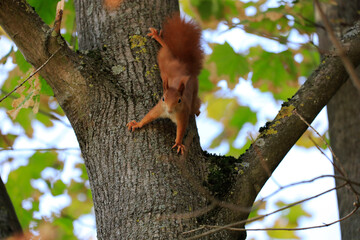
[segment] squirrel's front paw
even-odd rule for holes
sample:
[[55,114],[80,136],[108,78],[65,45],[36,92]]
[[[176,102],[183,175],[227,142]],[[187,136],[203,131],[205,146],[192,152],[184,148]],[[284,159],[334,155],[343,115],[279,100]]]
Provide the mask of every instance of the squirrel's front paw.
[[133,131],[138,128],[141,128],[140,124],[134,120],[133,120],[126,125],[128,128],[128,130]]
[[181,155],[183,155],[185,150],[185,146],[183,144],[179,143],[175,143],[172,148],[178,147],[177,148],[177,153],[179,153],[180,151]]
[[161,35],[161,31],[160,30],[160,35],[157,30],[153,28],[149,28],[150,31],[151,32],[146,35],[153,38],[156,37],[157,37]]

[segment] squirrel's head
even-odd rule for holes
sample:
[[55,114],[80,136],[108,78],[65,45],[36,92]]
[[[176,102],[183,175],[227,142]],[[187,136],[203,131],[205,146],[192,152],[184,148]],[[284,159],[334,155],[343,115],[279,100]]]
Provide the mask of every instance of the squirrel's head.
[[182,105],[182,93],[177,90],[178,89],[172,88],[168,88],[164,93],[162,100],[165,105],[166,111],[170,114],[180,109]]
[[164,94],[162,98],[163,103],[165,104],[166,110],[169,114],[176,112],[181,108],[182,108],[183,102],[183,95],[185,88],[186,83],[188,79],[188,77],[183,77],[185,78],[181,79],[180,84],[177,88],[169,87],[168,84],[167,78],[163,80],[163,86]]

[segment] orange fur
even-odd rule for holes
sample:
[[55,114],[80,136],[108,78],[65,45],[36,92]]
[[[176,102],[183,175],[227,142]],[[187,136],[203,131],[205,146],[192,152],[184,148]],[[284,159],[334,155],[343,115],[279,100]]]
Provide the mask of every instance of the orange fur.
[[163,88],[164,94],[156,106],[150,110],[140,122],[132,121],[127,124],[128,129],[133,131],[158,118],[170,118],[177,126],[177,131],[175,143],[172,148],[177,148],[177,152],[183,154],[185,150],[185,146],[181,144],[191,115],[199,115],[200,101],[198,97],[198,81],[197,77],[200,72],[202,66],[203,52],[200,45],[201,33],[200,27],[193,21],[187,21],[180,17],[179,13],[175,13],[172,17],[167,19],[163,27],[163,31],[159,32],[151,27],[148,35],[158,41],[162,47],[158,54],[158,63],[163,84]]
[[119,7],[123,0],[104,0],[104,4],[107,9],[110,10],[114,10]]
[[201,29],[193,20],[187,21],[183,18],[177,13],[172,16],[172,17],[167,19],[163,27],[163,38],[171,53],[180,61],[185,64],[190,75],[198,75],[202,67],[203,53],[201,46]]

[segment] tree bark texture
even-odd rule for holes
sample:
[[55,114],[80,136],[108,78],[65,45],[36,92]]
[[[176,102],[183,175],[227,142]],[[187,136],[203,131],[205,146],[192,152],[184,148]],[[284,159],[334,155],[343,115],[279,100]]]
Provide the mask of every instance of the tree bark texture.
[[13,206],[10,198],[7,192],[3,182],[1,178],[0,179],[0,239],[4,239],[9,237],[15,234],[22,234],[22,229],[19,221],[17,217]]
[[[261,129],[261,133],[246,153],[238,159],[206,154],[201,149],[195,122],[192,118],[183,142],[187,149],[183,157],[170,150],[175,138],[176,127],[169,119],[158,120],[133,133],[127,132],[126,123],[134,119],[139,120],[155,105],[162,95],[161,81],[156,62],[156,57],[159,46],[155,41],[146,37],[149,27],[160,29],[162,21],[173,12],[179,9],[178,2],[173,0],[145,0],[123,1],[119,8],[111,11],[105,9],[100,1],[75,0],[80,53],[75,53],[69,49],[60,36],[53,36],[49,27],[45,25],[25,0],[0,0],[0,24],[23,53],[26,59],[37,69],[56,49],[61,49],[41,72],[54,90],[55,95],[73,126],[80,145],[89,177],[96,215],[98,239],[181,239],[192,235],[182,233],[199,227],[203,224],[243,226],[256,196],[278,164],[307,128],[304,122],[295,114],[294,109],[310,123],[346,80],[346,72],[338,56],[329,55],[289,102],[285,103],[274,120]],[[349,49],[348,56],[355,65],[360,63],[360,40],[359,31],[346,40]],[[204,234],[202,239],[246,239],[243,232],[213,231]],[[244,207],[245,211],[237,211],[226,206],[224,202]]]
[[[87,51],[101,58],[97,67],[101,71],[110,71],[112,75],[107,87],[113,89],[113,93],[103,88],[104,80],[100,75],[94,82],[88,128],[76,131],[88,171],[94,201],[98,239],[179,239],[183,231],[189,230],[198,225],[195,218],[184,220],[177,220],[166,218],[158,219],[163,216],[169,216],[179,213],[187,213],[207,206],[206,198],[189,184],[187,179],[182,177],[182,172],[175,163],[182,160],[171,149],[175,136],[175,126],[168,120],[159,120],[131,134],[126,127],[126,123],[133,119],[140,119],[160,100],[162,83],[156,65],[157,43],[146,37],[150,26],[159,29],[165,17],[180,9],[176,1],[124,1],[118,10],[106,11],[100,2],[80,1],[75,2],[80,51]],[[205,177],[204,163],[194,120],[185,141],[188,141],[187,167],[200,183]]]
[[[332,148],[339,160],[346,173],[348,178],[358,182],[360,178],[360,151],[359,147],[360,143],[360,93],[354,86],[350,78],[338,91],[327,105],[329,125],[330,142]],[[359,20],[360,2],[359,0],[348,1],[338,0],[336,5],[322,5],[325,12],[333,27],[334,31],[340,39],[355,22]],[[358,211],[350,218],[344,221],[340,222],[342,239],[358,239],[360,235],[360,212]],[[337,190],[337,194],[340,218],[344,217],[354,209],[353,203],[358,201],[353,192],[348,188],[342,188]],[[318,32],[320,43],[320,49],[326,53],[332,46],[327,34],[324,30],[319,29]],[[339,179],[336,183],[337,185],[344,184]],[[360,68],[357,68],[358,77],[359,76]],[[335,173],[339,174],[338,170],[335,167]],[[359,193],[360,189],[353,186]],[[317,17],[320,23],[321,18]]]

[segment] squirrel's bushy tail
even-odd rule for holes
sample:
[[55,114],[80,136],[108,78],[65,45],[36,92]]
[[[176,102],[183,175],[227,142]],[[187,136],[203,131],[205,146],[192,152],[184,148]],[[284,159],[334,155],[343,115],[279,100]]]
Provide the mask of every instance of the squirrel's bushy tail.
[[190,75],[196,76],[199,74],[202,67],[203,55],[203,51],[201,47],[201,29],[193,20],[187,21],[183,18],[181,18],[179,13],[175,13],[169,18],[165,22],[163,26],[163,38],[171,53],[178,59],[186,64],[188,70]]

